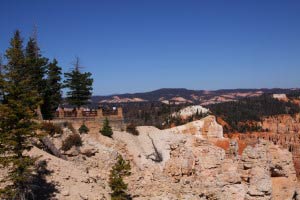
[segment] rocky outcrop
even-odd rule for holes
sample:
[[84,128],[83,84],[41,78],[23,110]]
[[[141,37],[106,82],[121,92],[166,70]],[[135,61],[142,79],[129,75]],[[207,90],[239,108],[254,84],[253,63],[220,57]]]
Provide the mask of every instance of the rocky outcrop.
[[297,114],[293,116],[291,115],[279,115],[275,116],[267,117],[263,119],[261,125],[264,130],[268,130],[268,132],[281,134],[294,133],[300,133],[300,114]]
[[182,109],[177,112],[176,112],[171,115],[172,117],[176,117],[178,116],[183,119],[187,119],[189,117],[193,116],[197,114],[205,114],[209,112],[209,109],[203,107],[199,105],[192,105],[194,106],[189,106]]
[[[131,165],[131,175],[125,178],[125,182],[128,183],[128,191],[135,200],[163,199],[174,200],[180,199],[193,200],[205,200],[209,199],[224,200],[232,199],[243,200],[291,200],[297,196],[297,181],[291,153],[265,140],[257,140],[257,144],[243,147],[243,151],[239,153],[240,143],[235,140],[230,140],[222,138],[221,131],[213,116],[210,116],[201,120],[179,127],[163,130],[148,126],[144,127],[138,127],[139,135],[137,136],[126,132],[114,131],[113,138],[104,137],[97,132],[92,131],[88,134],[82,134],[83,146],[76,148],[76,155],[68,155],[67,161],[48,154],[41,150],[36,148],[29,152],[31,156],[42,156],[38,158],[47,161],[47,166],[53,173],[47,175],[47,181],[55,183],[58,190],[54,196],[58,199],[64,200],[75,199],[109,199],[110,190],[108,183],[110,171],[116,160],[118,154],[122,155],[124,159],[129,160]],[[56,137],[53,144],[62,145]],[[61,139],[66,137],[69,132],[65,131]],[[227,141],[225,148],[223,144],[225,140]],[[221,141],[222,145],[214,145]],[[231,151],[224,150],[227,148]]]
[[210,115],[202,119],[191,122],[184,125],[179,126],[164,130],[172,133],[181,134],[191,134],[203,139],[223,138],[223,129],[221,125],[216,122],[216,120],[215,116],[211,115]]
[[[119,132],[114,135],[115,139],[126,144],[127,154],[133,155],[131,161],[135,166],[132,175],[128,180],[130,188],[130,193],[137,199],[218,199],[222,200],[233,199],[262,200],[273,199],[277,200],[290,199],[296,194],[296,189],[297,181],[291,155],[287,150],[281,149],[277,146],[262,140],[255,146],[248,146],[241,155],[237,154],[231,157],[226,156],[225,150],[214,145],[209,140],[205,140],[190,134],[171,133],[167,131],[163,131],[152,127],[139,127],[140,136],[129,136],[129,134],[124,132]],[[158,152],[162,153],[163,162],[156,162],[149,158],[147,155],[156,153],[153,146],[154,143]],[[136,163],[143,163],[142,167]],[[153,140],[153,145],[149,135]]]
[[240,166],[242,173],[243,180],[249,185],[249,189],[246,195],[246,199],[292,199],[296,191],[297,180],[291,154],[287,150],[281,149],[279,147],[265,141],[259,141],[261,142],[254,147],[248,146],[244,151],[242,155]]
[[97,173],[92,173],[88,171],[84,165],[76,163],[70,161],[66,161],[51,155],[37,148],[34,148],[28,153],[32,156],[39,157],[39,160],[43,160],[47,162],[47,168],[51,173],[46,176],[48,182],[52,182],[55,186],[57,191],[55,194],[55,199],[66,200],[79,200],[86,199],[97,200],[101,200],[110,199],[109,195],[110,189],[107,184],[107,181],[103,180]]
[[274,94],[271,96],[275,99],[287,101],[288,99],[286,94]]
[[262,128],[268,132],[259,132],[243,134],[237,134],[239,141],[243,141],[249,144],[256,144],[259,138],[267,140],[286,149],[292,153],[294,165],[297,173],[297,176],[300,177],[300,113],[295,115],[281,115],[269,117],[264,118],[261,123]]
[[128,152],[132,157],[134,162],[140,169],[144,169],[148,167],[158,167],[162,168],[167,160],[170,158],[170,146],[172,143],[176,143],[181,140],[187,136],[180,134],[173,134],[168,131],[158,129],[154,127],[148,126],[138,127],[139,135],[135,136],[129,133],[125,132],[121,132],[115,131],[113,135],[113,138],[121,143],[125,143]]

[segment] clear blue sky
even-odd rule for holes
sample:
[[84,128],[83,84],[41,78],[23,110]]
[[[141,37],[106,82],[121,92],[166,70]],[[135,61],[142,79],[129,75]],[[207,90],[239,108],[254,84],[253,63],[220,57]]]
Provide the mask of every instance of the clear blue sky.
[[69,69],[75,56],[79,56],[86,71],[92,72],[94,80],[94,93],[99,95],[117,93],[147,91],[164,87],[198,89],[285,87],[299,87],[300,83],[300,0],[169,0],[138,0],[134,1],[126,0],[30,0],[0,0],[0,53],[4,53],[14,30],[20,29],[25,40],[32,32],[33,26],[37,25],[39,42],[44,56],[51,58],[57,58],[64,71]]

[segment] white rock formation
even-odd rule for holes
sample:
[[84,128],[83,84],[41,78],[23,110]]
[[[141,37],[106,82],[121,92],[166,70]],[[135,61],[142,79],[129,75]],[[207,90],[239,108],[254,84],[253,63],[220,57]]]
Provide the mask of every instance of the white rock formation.
[[[124,132],[119,132],[115,131],[113,135],[113,139],[119,140],[127,144],[127,148],[131,155],[133,155],[136,164],[143,170],[146,166],[156,166],[163,167],[165,163],[170,157],[170,145],[186,139],[194,135],[201,139],[208,139],[223,138],[223,130],[221,125],[217,124],[214,116],[209,116],[197,121],[191,122],[187,124],[172,128],[163,130],[150,126],[143,126],[137,127],[138,132],[139,130],[139,135],[137,136]],[[159,162],[158,159],[163,159]]]
[[273,94],[273,98],[275,99],[282,100],[288,99],[287,98],[286,94]]
[[208,116],[202,119],[188,123],[184,125],[179,126],[164,130],[174,133],[181,133],[194,135],[200,138],[205,139],[219,138],[223,138],[223,127],[219,124],[216,121],[216,120],[215,116],[211,115]]
[[192,105],[194,106],[189,106],[182,109],[177,112],[174,113],[170,116],[177,117],[175,116],[180,116],[181,118],[185,118],[185,119],[196,114],[198,111],[199,115],[200,113],[205,114],[209,112],[209,109],[205,108],[200,105]]

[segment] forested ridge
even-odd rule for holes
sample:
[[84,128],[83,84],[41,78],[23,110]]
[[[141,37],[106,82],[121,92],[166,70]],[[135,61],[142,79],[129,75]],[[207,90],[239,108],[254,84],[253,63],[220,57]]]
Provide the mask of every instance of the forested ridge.
[[257,122],[261,121],[262,117],[284,114],[290,114],[292,115],[300,112],[299,106],[289,101],[282,101],[275,99],[270,95],[263,95],[259,97],[245,98],[238,101],[221,103],[217,104],[213,104],[208,106],[212,113],[217,116],[222,118],[228,123],[230,127],[224,127],[225,131],[236,131],[240,132],[251,131],[258,131],[262,129],[257,126],[250,125],[249,122]]

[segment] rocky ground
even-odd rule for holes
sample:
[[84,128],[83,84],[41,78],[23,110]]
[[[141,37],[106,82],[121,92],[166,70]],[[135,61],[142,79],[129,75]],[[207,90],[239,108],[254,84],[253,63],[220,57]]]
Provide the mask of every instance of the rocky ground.
[[[83,146],[79,148],[75,148],[63,153],[67,156],[67,160],[55,157],[35,147],[29,153],[33,156],[40,156],[39,160],[47,160],[47,169],[52,172],[46,177],[48,183],[53,183],[56,189],[52,199],[67,200],[87,199],[91,200],[110,199],[110,189],[108,185],[108,179],[111,168],[115,162],[117,155],[121,154],[123,158],[130,161],[132,174],[124,180],[128,183],[129,193],[137,200],[190,199],[204,200],[211,199],[226,200],[231,199],[250,200],[254,199],[263,200],[271,199],[280,200],[286,200],[299,199],[297,185],[297,180],[291,153],[262,139],[256,146],[248,146],[240,153],[236,141],[223,138],[222,127],[215,120],[214,116],[209,116],[203,119],[182,126],[164,130],[160,130],[154,127],[138,127],[139,135],[135,136],[126,132],[114,131],[113,138],[105,137],[93,130],[88,134],[82,134]],[[69,129],[65,128],[62,135],[56,135],[50,139],[57,148],[61,148],[62,140],[72,133]],[[229,151],[214,144],[226,141],[229,145]]]

